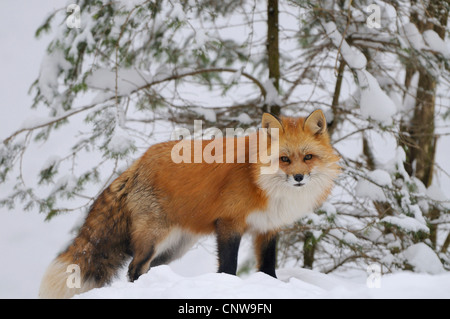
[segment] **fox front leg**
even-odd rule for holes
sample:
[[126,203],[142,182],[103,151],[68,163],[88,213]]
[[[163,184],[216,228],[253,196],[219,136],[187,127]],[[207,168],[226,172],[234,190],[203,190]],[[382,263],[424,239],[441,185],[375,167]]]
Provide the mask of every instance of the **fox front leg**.
[[257,264],[258,270],[276,278],[275,268],[276,264],[276,251],[277,233],[268,232],[270,233],[258,234],[256,235],[254,241],[255,250],[257,258]]

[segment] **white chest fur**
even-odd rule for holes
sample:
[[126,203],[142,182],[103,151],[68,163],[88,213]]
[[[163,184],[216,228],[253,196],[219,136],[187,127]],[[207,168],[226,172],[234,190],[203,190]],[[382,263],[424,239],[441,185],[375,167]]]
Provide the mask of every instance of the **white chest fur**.
[[291,194],[278,197],[270,197],[267,209],[264,211],[256,211],[250,214],[247,218],[247,223],[251,230],[262,233],[283,227],[293,223],[307,214],[312,212],[315,206],[311,199],[299,194],[301,192],[296,192],[295,197]]
[[[291,186],[286,183],[283,176],[266,175],[262,175],[260,179],[260,185],[267,193],[269,197],[267,208],[262,211],[255,211],[248,215],[247,220],[247,224],[251,231],[262,233],[279,229],[293,223],[309,213],[313,212],[317,205],[324,191],[324,181],[312,180],[304,186],[298,187]],[[332,181],[330,179],[326,184]]]

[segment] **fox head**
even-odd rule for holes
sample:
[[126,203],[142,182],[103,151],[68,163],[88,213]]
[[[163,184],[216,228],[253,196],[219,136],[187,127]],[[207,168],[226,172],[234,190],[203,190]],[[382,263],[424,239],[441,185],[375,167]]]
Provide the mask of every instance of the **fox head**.
[[[262,118],[262,128],[268,129],[269,138],[272,137],[272,145],[271,154],[276,154],[273,149],[274,139],[278,142],[278,164],[275,170],[270,174],[265,174],[260,176],[260,183],[271,188],[276,187],[292,189],[295,188],[302,189],[311,188],[321,189],[322,192],[326,193],[330,191],[334,181],[340,172],[340,168],[337,163],[340,159],[331,146],[329,136],[327,132],[327,125],[325,117],[321,110],[316,110],[306,117],[300,117],[296,118],[288,117],[282,117],[278,118],[271,114],[265,113]],[[273,128],[279,132],[277,137],[270,136]]]

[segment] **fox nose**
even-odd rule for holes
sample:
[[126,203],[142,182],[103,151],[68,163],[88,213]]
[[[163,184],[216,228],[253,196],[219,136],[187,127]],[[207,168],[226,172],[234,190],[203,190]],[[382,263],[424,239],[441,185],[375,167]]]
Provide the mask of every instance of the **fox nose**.
[[304,176],[303,174],[295,174],[293,177],[295,181],[300,182],[303,180]]

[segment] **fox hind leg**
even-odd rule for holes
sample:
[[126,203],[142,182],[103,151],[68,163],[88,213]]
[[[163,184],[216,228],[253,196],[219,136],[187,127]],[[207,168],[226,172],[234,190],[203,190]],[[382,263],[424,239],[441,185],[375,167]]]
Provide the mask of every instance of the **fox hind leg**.
[[238,253],[243,230],[237,229],[233,220],[218,219],[215,223],[215,228],[217,239],[217,244],[219,264],[218,271],[220,273],[225,273],[235,275],[237,270]]
[[159,218],[156,214],[143,214],[134,220],[132,227],[130,246],[133,257],[128,269],[128,279],[132,282],[139,278],[143,274],[149,270],[152,261],[156,256],[158,252],[158,246],[170,232],[169,225],[164,220]]
[[[145,234],[141,237],[145,239],[138,240],[134,246],[133,250],[135,251],[133,260],[130,264],[128,274],[130,281],[134,281],[141,275],[145,273],[152,267],[167,264],[176,259],[181,257],[194,245],[198,238],[198,236],[189,233],[178,228],[175,227],[169,230],[165,230],[162,235],[161,231],[150,234]],[[138,243],[150,244],[145,246],[138,245]]]
[[130,264],[128,270],[128,277],[131,282],[133,282],[138,279],[141,275],[149,270],[151,261],[153,259],[155,250],[153,245],[150,245],[147,249],[132,253],[134,254],[133,259]]
[[166,238],[159,244],[157,248],[157,252],[155,258],[151,262],[151,267],[168,264],[173,261],[177,259],[182,257],[198,240],[198,236],[182,230],[175,227]]

